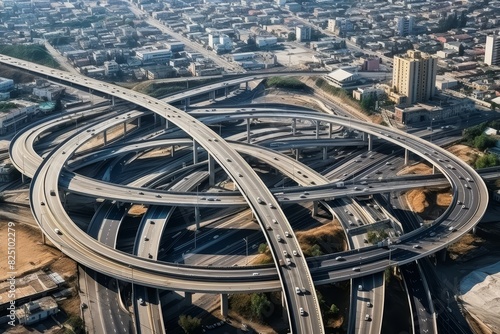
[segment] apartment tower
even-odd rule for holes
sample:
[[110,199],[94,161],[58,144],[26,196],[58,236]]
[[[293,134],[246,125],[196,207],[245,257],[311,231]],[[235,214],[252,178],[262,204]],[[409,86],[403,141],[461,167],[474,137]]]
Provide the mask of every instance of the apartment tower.
[[487,36],[485,50],[485,63],[490,66],[494,65],[495,66],[500,66],[500,36],[496,35],[489,35],[491,36]]

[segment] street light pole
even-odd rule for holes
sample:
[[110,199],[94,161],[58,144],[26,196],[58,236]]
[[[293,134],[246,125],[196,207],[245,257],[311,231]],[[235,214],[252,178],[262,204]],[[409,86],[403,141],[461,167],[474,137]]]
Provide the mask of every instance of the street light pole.
[[248,241],[247,237],[243,238],[244,242],[245,240],[246,248],[246,264],[248,264]]

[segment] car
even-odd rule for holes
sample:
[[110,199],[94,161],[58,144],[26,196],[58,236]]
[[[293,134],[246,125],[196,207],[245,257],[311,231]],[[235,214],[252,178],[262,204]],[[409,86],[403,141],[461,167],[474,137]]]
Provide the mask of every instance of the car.
[[463,203],[459,200],[457,203],[457,205],[462,205]]
[[265,202],[259,197],[257,197],[257,202],[260,204],[264,204]]
[[366,305],[368,308],[372,307],[372,305],[370,301],[367,301]]
[[283,250],[283,255],[286,257],[288,257],[288,254],[286,250]]
[[300,315],[303,316],[305,313],[304,309],[302,308],[303,307],[299,308]]
[[420,245],[416,244],[411,247],[415,249],[419,249],[422,247]]
[[56,195],[54,190],[50,190],[50,194],[51,196],[55,196]]
[[278,224],[278,221],[276,219],[272,219],[272,221],[274,224]]
[[349,219],[348,223],[350,226],[354,226],[354,223],[350,220]]
[[139,296],[138,301],[140,305],[145,305],[146,303],[142,297],[140,297]]
[[40,205],[45,206],[45,202],[41,201],[40,204]]
[[358,285],[358,291],[362,291],[363,290],[363,286],[362,285]]
[[163,197],[159,194],[158,193],[155,197],[159,198]]
[[464,187],[468,189],[470,189],[470,186],[468,184],[464,184]]
[[352,271],[356,271],[359,272],[360,271],[360,267],[354,267],[353,266]]
[[287,231],[285,231],[285,237],[291,237],[290,233]]
[[301,289],[300,291],[299,287],[295,287],[295,290],[296,294],[301,294]]
[[144,195],[144,192],[140,191],[142,192],[139,192],[139,195]]
[[272,230],[272,227],[270,225],[266,225],[266,229],[268,230]]
[[339,256],[335,257],[336,262],[337,261],[340,261],[344,260],[342,256]]
[[278,242],[282,242],[280,241],[282,240],[280,235],[278,235],[280,234],[276,235],[276,238]]
[[365,321],[369,321],[370,320],[370,316],[371,315],[367,314],[365,316]]
[[220,236],[218,235],[216,235],[212,238],[215,239],[216,239]]
[[149,239],[150,238],[146,237],[145,236],[144,241],[149,241]]
[[294,256],[299,256],[297,251],[295,250],[293,250],[292,253]]
[[274,203],[268,203],[268,206],[272,209],[274,209],[276,207],[272,204]]
[[85,303],[81,303],[81,309],[85,309],[88,308],[87,304]]
[[467,207],[464,205],[462,205],[462,209],[466,209]]
[[62,232],[57,228],[55,228],[54,231],[56,234],[61,235],[62,235]]
[[356,186],[355,185],[354,190],[360,190],[360,188]]
[[289,267],[292,263],[290,259],[288,257],[286,260],[287,265],[289,265]]
[[232,162],[232,160],[228,158],[225,160],[228,162]]
[[255,276],[259,276],[260,274],[257,272],[255,272],[251,275]]

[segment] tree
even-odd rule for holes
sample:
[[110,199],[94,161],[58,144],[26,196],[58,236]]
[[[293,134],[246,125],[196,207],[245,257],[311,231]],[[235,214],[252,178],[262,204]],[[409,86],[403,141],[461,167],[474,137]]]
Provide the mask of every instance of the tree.
[[287,41],[291,42],[289,41],[295,41],[296,39],[296,34],[293,32],[291,32],[288,34]]
[[486,155],[485,155],[478,158],[475,163],[475,168],[477,169],[490,167],[497,166],[500,164],[500,160],[499,159],[495,154],[491,153]]
[[477,137],[475,137],[473,142],[475,147],[480,150],[483,151],[487,148],[492,147],[496,144],[496,140],[483,133],[483,134]]
[[262,321],[262,316],[264,311],[268,308],[269,308],[271,304],[264,293],[254,293],[256,294],[252,294],[250,306],[252,314],[257,318]]
[[262,243],[259,245],[258,252],[262,254],[266,252],[267,250],[267,244],[263,243]]
[[333,303],[330,307],[330,308],[329,312],[334,315],[338,313],[339,312],[339,308],[334,304]]
[[319,245],[315,244],[314,245],[310,247],[309,252],[312,257],[321,256],[323,254],[321,250]]
[[461,56],[465,55],[464,54],[465,49],[462,43],[461,45],[460,43],[459,48],[458,55]]
[[187,315],[180,315],[179,317],[178,324],[184,331],[186,334],[197,333],[201,332],[201,319]]

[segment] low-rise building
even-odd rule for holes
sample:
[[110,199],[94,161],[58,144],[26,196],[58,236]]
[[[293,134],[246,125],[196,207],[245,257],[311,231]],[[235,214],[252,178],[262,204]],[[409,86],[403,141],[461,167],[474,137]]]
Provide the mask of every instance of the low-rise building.
[[352,88],[356,88],[360,77],[358,73],[352,73],[347,71],[343,69],[338,69],[330,73],[325,76],[324,77],[329,84],[335,87],[347,89]]
[[57,303],[54,298],[50,297],[44,297],[37,300],[24,304],[20,308],[16,310],[16,317],[21,325],[30,325],[38,322],[45,319],[59,311]]
[[447,97],[443,97],[442,100],[435,104],[425,103],[421,103],[408,107],[399,106],[395,107],[395,120],[401,124],[410,125],[415,123],[446,120],[450,118],[465,115],[475,110],[475,102],[469,99],[454,99]]

